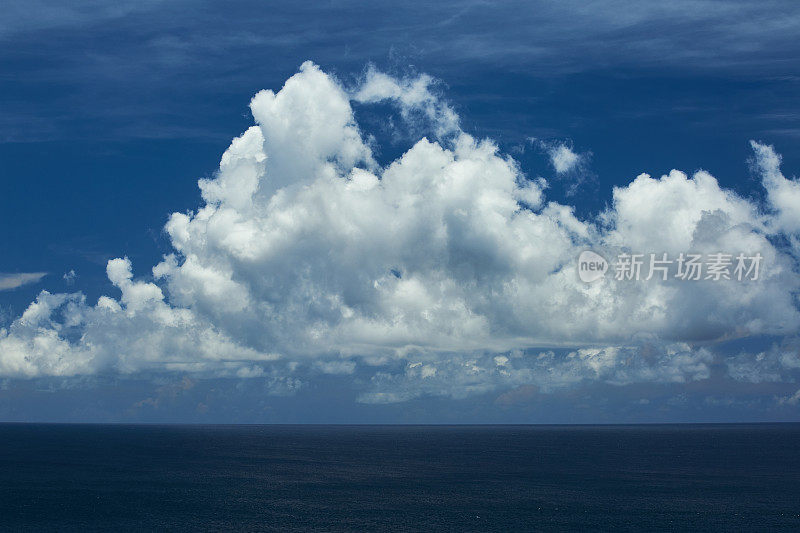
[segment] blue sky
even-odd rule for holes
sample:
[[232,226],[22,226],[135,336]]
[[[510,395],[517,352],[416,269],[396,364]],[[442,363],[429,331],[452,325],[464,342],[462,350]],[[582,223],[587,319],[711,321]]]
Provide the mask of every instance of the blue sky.
[[[796,29],[800,12],[793,2],[447,3],[389,6],[348,2],[317,4],[103,2],[11,2],[0,16],[0,160],[2,164],[0,287],[0,370],[0,418],[9,420],[319,422],[609,422],[797,420],[797,204],[792,177],[800,166]],[[719,248],[743,242],[772,254],[770,276],[754,287],[623,286],[584,301],[547,276],[572,267],[573,250],[589,247],[609,253],[622,245],[646,253],[690,251],[676,235],[684,218]],[[254,125],[253,112],[265,138],[267,176],[245,209],[235,198],[248,169],[219,170],[221,157],[233,140]],[[398,189],[388,190],[387,169],[423,137],[439,143],[446,154],[481,167],[470,197],[458,196],[449,179],[461,166],[439,174],[436,150],[419,150],[415,170],[397,171]],[[312,158],[332,162],[343,184],[358,167],[383,180],[381,203],[350,204],[355,196],[335,189],[304,196],[296,190],[323,186]],[[503,211],[484,220],[480,198],[500,198],[503,192],[546,225]],[[299,221],[274,257],[263,245],[276,235],[276,222],[303,212],[332,217]],[[338,116],[327,105],[343,93],[360,134],[357,143],[346,126],[328,132]],[[201,207],[235,211],[238,223],[215,230],[195,218]],[[296,74],[297,88],[284,101],[247,106],[259,90],[279,91]],[[55,297],[40,323],[21,318],[43,289]],[[457,149],[461,135],[490,140],[498,149],[493,160],[477,146]],[[189,240],[164,228],[172,213],[188,213]],[[413,228],[418,233],[392,233],[396,247],[377,245],[387,235],[367,230],[385,227]],[[202,198],[197,179],[238,182]],[[215,336],[222,364],[189,340]],[[615,320],[586,319],[582,311],[601,309],[606,295]],[[255,228],[274,232],[232,244],[226,235]],[[120,307],[121,319],[99,314],[102,295]],[[390,211],[418,193],[423,211]],[[281,187],[288,186],[290,200],[280,209],[268,206]],[[435,225],[411,226],[428,212],[441,215]],[[402,188],[427,172],[421,191]],[[552,155],[575,154],[561,171]],[[700,169],[714,176],[714,184],[693,175]],[[238,310],[226,307],[235,298],[249,302]],[[661,181],[674,168],[688,175]],[[439,181],[445,195],[424,188]],[[496,296],[509,283],[523,288]],[[547,205],[571,208],[572,218]],[[631,186],[642,172],[654,178]],[[430,236],[445,227],[444,243]]]

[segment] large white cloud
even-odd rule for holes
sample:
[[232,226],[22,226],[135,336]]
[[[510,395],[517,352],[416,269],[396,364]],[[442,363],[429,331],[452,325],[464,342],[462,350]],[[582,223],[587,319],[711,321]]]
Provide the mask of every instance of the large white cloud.
[[[579,220],[570,206],[546,200],[543,181],[531,181],[491,140],[476,140],[459,128],[455,112],[431,92],[431,78],[398,80],[370,69],[362,85],[348,91],[312,63],[305,63],[279,92],[261,91],[250,102],[256,124],[231,143],[214,178],[199,183],[204,205],[195,212],[173,214],[165,227],[175,251],[153,268],[153,281],[135,281],[127,258],[108,262],[108,278],[122,293],[89,306],[81,295],[42,295],[6,330],[0,330],[0,374],[11,376],[66,375],[105,372],[131,373],[168,370],[244,376],[286,375],[301,371],[348,375],[359,367],[372,374],[372,391],[361,397],[365,401],[394,401],[422,394],[458,395],[529,384],[548,390],[590,379],[622,384],[637,381],[678,382],[709,377],[710,352],[692,343],[763,334],[793,335],[800,324],[795,298],[799,280],[792,255],[772,244],[775,236],[793,237],[800,227],[796,183],[781,176],[773,149],[755,143],[768,195],[766,209],[723,188],[715,178],[702,170],[690,177],[676,170],[658,180],[642,174],[626,187],[614,189],[611,207],[595,219]],[[760,253],[764,258],[759,281],[616,281],[609,278],[587,285],[576,276],[576,256],[589,247],[610,259],[623,250],[645,253]],[[387,100],[398,106],[406,119],[427,121],[432,133],[384,168],[376,163],[370,145],[355,120],[351,99],[365,104]],[[572,349],[558,358],[547,347]]]

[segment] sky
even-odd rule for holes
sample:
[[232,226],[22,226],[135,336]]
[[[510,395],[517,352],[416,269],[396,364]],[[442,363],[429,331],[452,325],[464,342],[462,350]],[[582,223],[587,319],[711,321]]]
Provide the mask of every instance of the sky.
[[[800,182],[799,47],[800,7],[793,1],[557,2],[406,2],[395,6],[363,2],[72,2],[10,1],[0,15],[0,421],[227,423],[620,423],[800,421],[800,264]],[[579,256],[594,251],[606,270],[591,282],[582,280]],[[680,273],[691,254],[704,269],[698,280]],[[713,275],[714,253],[729,258],[725,277]],[[641,280],[625,269],[625,257],[641,259]],[[758,263],[759,271],[736,271],[739,258]],[[669,265],[646,279],[656,257]]]

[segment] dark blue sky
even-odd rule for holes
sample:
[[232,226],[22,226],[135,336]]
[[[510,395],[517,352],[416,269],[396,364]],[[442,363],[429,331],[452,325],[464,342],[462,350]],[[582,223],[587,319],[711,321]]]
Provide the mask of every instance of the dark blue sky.
[[[793,1],[731,2],[406,2],[393,6],[370,2],[76,2],[10,1],[0,14],[0,229],[0,273],[48,272],[40,282],[0,292],[0,326],[8,326],[44,288],[52,293],[82,291],[92,303],[102,294],[118,294],[106,276],[106,261],[127,255],[142,276],[172,248],[162,229],[170,213],[197,209],[201,204],[196,180],[213,176],[230,141],[253,123],[247,104],[260,89],[278,90],[305,60],[311,60],[346,86],[355,86],[370,63],[389,75],[410,76],[425,72],[440,81],[434,88],[460,115],[462,129],[476,137],[490,137],[517,160],[527,177],[554,175],[545,151],[529,139],[565,143],[586,156],[583,186],[572,196],[567,184],[552,178],[547,198],[573,205],[580,216],[593,216],[610,205],[613,186],[625,185],[642,172],[658,177],[674,168],[690,173],[703,168],[740,195],[760,202],[765,195],[749,163],[751,138],[775,146],[787,178],[800,167],[798,94],[800,87],[800,7]],[[751,384],[726,389],[714,371],[709,383],[681,385],[591,385],[547,395],[520,393],[521,401],[498,399],[501,391],[466,399],[426,398],[382,406],[356,404],[357,393],[337,377],[325,378],[291,396],[267,396],[256,382],[231,379],[198,380],[181,376],[71,378],[69,385],[47,378],[7,382],[0,394],[0,419],[249,421],[548,422],[798,419],[796,407],[774,406],[774,396],[792,394],[796,386]],[[380,112],[355,106],[356,119],[379,140],[378,162],[391,161],[417,141],[412,130],[400,137],[387,135]],[[146,398],[162,398],[152,410],[131,407]],[[61,276],[72,270],[78,275],[70,285]]]

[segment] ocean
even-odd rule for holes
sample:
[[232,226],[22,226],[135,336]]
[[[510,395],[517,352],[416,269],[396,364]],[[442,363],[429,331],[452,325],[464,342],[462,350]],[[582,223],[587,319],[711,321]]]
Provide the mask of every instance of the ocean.
[[800,424],[580,426],[241,426],[1,424],[0,429],[0,528],[4,530],[132,530],[417,531],[724,530],[729,531],[800,530]]

